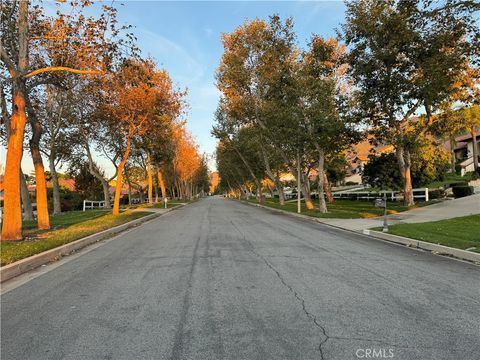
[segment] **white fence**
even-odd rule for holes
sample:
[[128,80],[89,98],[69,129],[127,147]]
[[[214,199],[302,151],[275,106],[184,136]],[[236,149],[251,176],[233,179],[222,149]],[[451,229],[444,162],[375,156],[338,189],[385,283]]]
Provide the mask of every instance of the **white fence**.
[[83,203],[83,211],[85,211],[87,209],[101,208],[105,208],[105,201],[98,201],[84,200]]
[[[388,200],[395,201],[403,199],[403,192],[399,191],[385,191],[373,192],[361,191],[357,192],[353,191],[343,191],[341,192],[336,192],[332,193],[334,199],[364,200],[368,200],[367,201],[382,197],[386,194]],[[413,189],[413,193],[414,199],[422,199],[425,201],[429,201],[429,188],[419,188],[417,189]]]

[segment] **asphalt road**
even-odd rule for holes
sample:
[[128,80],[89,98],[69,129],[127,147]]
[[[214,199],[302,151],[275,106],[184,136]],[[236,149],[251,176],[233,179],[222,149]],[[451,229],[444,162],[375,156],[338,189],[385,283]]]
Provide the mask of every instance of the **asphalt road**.
[[1,359],[126,359],[336,359],[381,358],[406,359],[453,359],[472,360],[480,358],[480,267],[379,241],[220,198],[208,198],[165,215],[60,266],[3,295],[1,313]]

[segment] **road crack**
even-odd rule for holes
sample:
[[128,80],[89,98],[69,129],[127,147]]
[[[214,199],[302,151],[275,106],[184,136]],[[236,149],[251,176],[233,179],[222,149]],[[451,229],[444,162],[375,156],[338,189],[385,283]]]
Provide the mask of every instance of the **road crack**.
[[284,287],[285,287],[292,293],[295,298],[301,305],[302,310],[304,313],[310,320],[322,333],[322,339],[318,346],[318,350],[320,354],[321,360],[325,359],[323,347],[328,340],[351,341],[359,341],[372,342],[398,348],[411,348],[408,346],[395,344],[387,342],[383,340],[358,337],[345,337],[330,335],[326,331],[325,327],[320,324],[315,314],[308,311],[306,306],[305,299],[289,284],[285,280],[279,271],[268,261],[266,257],[257,252],[253,244],[245,235],[235,223],[231,220],[231,224],[237,231],[248,245],[250,251],[257,257],[262,260],[269,269],[274,272]]
[[321,333],[323,334],[323,338],[318,346],[318,350],[320,354],[320,358],[323,360],[325,359],[324,355],[323,346],[331,337],[327,334],[326,330],[318,321],[316,316],[312,313],[307,310],[304,298],[289,284],[285,280],[278,270],[263,256],[256,251],[251,241],[247,239],[245,235],[236,225],[232,220],[231,223],[234,228],[235,228],[242,237],[245,242],[249,244],[249,250],[265,263],[266,266],[275,273],[278,278],[283,285],[285,287],[292,293],[298,302],[300,302],[302,310],[305,314],[316,327],[320,329]]

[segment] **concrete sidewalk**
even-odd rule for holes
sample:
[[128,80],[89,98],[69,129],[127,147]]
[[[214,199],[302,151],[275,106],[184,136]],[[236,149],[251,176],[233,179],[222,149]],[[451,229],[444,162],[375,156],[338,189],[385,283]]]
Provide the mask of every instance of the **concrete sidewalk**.
[[[400,213],[389,215],[388,220],[389,224],[416,223],[435,221],[458,217],[467,216],[475,214],[480,214],[480,194],[452,200],[446,200],[436,204],[414,209]],[[349,230],[360,231],[371,228],[383,226],[383,217],[371,219],[319,219],[320,222],[330,225],[341,227]]]

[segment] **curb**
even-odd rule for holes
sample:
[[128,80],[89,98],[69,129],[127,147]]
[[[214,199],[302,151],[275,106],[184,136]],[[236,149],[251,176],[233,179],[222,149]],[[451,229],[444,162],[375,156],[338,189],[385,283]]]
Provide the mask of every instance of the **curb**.
[[41,266],[56,260],[60,257],[70,254],[87,246],[118,234],[132,227],[138,226],[163,215],[179,207],[178,205],[162,213],[154,213],[102,231],[85,237],[60,246],[32,256],[22,259],[10,264],[0,267],[0,283],[4,282],[34,269]]
[[436,255],[444,255],[475,263],[480,264],[480,253],[476,253],[464,250],[449,247],[442,245],[427,242],[391,234],[376,231],[367,229],[363,230],[363,232],[348,229],[335,225],[324,223],[320,218],[316,218],[309,216],[269,207],[259,204],[255,204],[244,201],[239,201],[242,203],[270,210],[292,216],[316,222],[329,227],[352,233],[365,235],[372,239],[392,242],[398,244],[431,252]]
[[229,199],[231,200],[238,201],[244,204],[248,205],[262,208],[276,212],[282,213],[287,215],[296,217],[315,222],[318,222],[317,218],[316,218],[306,215],[295,213],[280,209],[270,207],[259,204],[252,203],[245,201],[241,200]]
[[464,250],[454,248],[446,246],[400,236],[381,232],[373,230],[363,230],[363,234],[368,235],[371,237],[392,242],[410,247],[426,250],[438,255],[445,255],[472,262],[480,263],[480,253],[476,253]]

